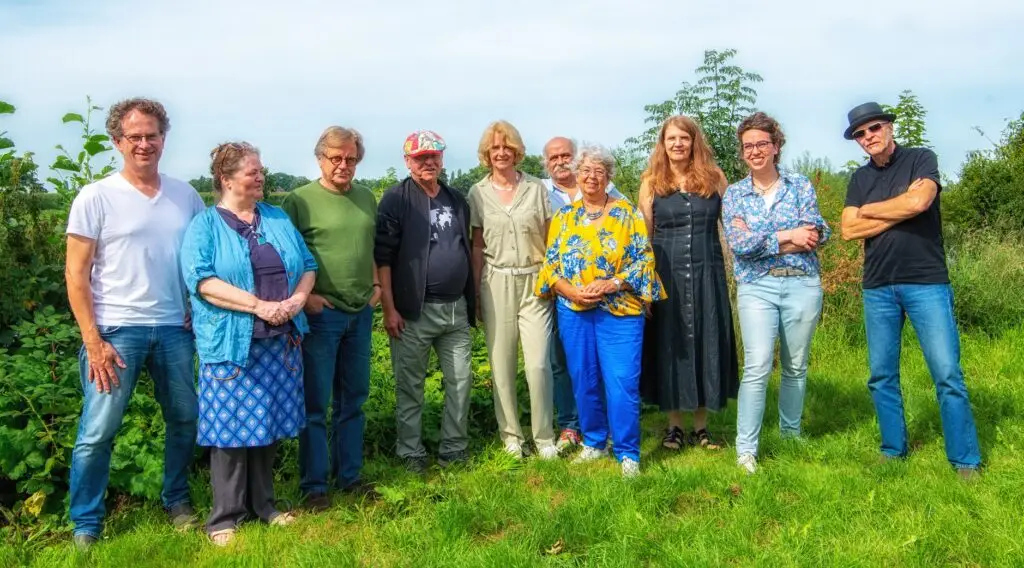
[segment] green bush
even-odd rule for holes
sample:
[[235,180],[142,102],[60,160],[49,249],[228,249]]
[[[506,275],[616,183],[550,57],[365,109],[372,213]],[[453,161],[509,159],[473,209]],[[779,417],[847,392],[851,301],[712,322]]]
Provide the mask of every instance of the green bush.
[[978,231],[960,235],[947,242],[949,272],[954,291],[956,317],[962,327],[981,331],[990,335],[998,335],[1024,321],[1024,238],[1018,235]]
[[973,152],[962,166],[958,182],[950,186],[942,195],[944,216],[950,225],[958,230],[973,231],[989,228],[1019,232],[1024,231],[1024,112],[1018,120],[1010,122],[1004,133],[1002,143],[990,152]]

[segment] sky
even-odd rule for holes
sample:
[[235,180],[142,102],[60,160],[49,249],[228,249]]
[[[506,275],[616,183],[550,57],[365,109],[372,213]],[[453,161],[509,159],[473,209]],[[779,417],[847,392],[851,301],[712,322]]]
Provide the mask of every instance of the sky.
[[[356,176],[377,178],[390,166],[406,174],[400,150],[407,134],[418,129],[434,129],[447,140],[446,166],[449,171],[477,166],[476,149],[482,131],[492,120],[507,119],[521,131],[529,153],[539,153],[549,137],[561,135],[614,148],[645,129],[643,105],[670,99],[683,81],[693,81],[706,49],[737,49],[736,64],[761,75],[756,106],[781,121],[787,140],[784,162],[806,152],[839,166],[864,156],[855,143],[842,139],[848,109],[869,99],[894,105],[901,90],[912,89],[927,111],[926,126],[944,174],[954,177],[969,151],[992,147],[974,128],[997,141],[1007,122],[1024,112],[1024,33],[1024,2],[1010,0],[849,2],[778,0],[701,2],[676,0],[499,2],[451,0],[445,2],[308,0],[155,0],[150,2],[57,0],[0,0],[0,99],[17,106],[16,114],[0,116],[0,129],[44,165],[53,161],[56,143],[73,147],[80,132],[60,120],[64,113],[84,111],[87,94],[101,107],[131,96],[153,97],[166,105],[172,125],[161,165],[162,172],[185,180],[209,173],[209,150],[222,141],[245,140],[258,146],[269,169],[310,177],[318,175],[312,148],[323,129],[334,124],[357,128],[365,138],[366,154]],[[103,131],[103,111],[94,118],[97,130]]]

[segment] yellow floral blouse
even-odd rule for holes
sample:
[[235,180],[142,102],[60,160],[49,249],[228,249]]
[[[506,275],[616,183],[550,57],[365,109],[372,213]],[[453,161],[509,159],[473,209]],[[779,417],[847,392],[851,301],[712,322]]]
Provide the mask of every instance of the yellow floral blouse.
[[667,298],[655,269],[654,257],[644,222],[638,210],[622,199],[610,208],[600,225],[592,225],[586,215],[582,201],[563,207],[553,218],[550,225],[546,257],[536,283],[535,292],[540,297],[556,296],[559,303],[578,312],[589,309],[554,293],[553,287],[557,281],[563,278],[576,287],[584,286],[596,280],[617,277],[630,288],[607,295],[596,305],[614,315],[631,316],[644,314],[646,304]]

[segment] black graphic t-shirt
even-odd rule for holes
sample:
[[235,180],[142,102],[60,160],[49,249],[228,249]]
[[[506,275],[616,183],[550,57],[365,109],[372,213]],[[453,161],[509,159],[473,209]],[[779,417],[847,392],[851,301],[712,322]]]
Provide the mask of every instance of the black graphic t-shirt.
[[462,297],[469,276],[468,249],[454,214],[454,203],[443,187],[435,197],[430,199],[430,244],[428,260],[425,297],[427,301],[438,302],[453,302]]

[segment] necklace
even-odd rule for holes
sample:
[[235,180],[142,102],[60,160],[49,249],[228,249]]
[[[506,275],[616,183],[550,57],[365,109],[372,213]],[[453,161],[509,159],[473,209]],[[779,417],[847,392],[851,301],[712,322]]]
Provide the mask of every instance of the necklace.
[[595,221],[601,217],[604,213],[604,210],[608,202],[609,198],[608,194],[606,192],[604,203],[598,211],[592,212],[586,210],[586,205],[584,204],[585,213],[587,217],[590,221]]
[[495,180],[492,174],[491,183],[495,190],[503,192],[507,192],[514,191],[518,186],[521,180],[521,173],[517,172],[516,179],[514,184],[510,186],[499,185]]
[[757,183],[752,179],[752,184],[756,193],[763,196],[769,193],[778,185],[781,180],[781,176],[778,176],[775,181],[770,184],[766,187],[759,187]]

